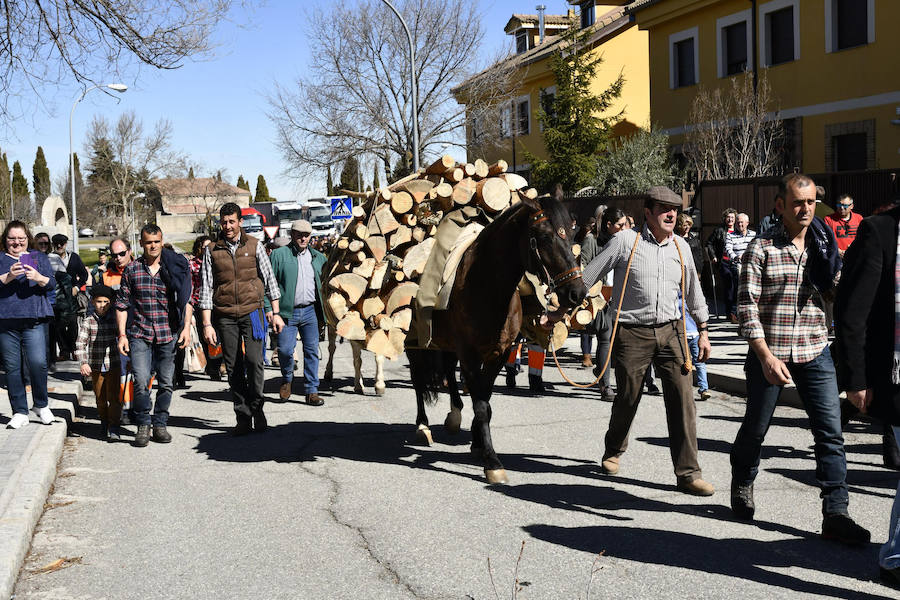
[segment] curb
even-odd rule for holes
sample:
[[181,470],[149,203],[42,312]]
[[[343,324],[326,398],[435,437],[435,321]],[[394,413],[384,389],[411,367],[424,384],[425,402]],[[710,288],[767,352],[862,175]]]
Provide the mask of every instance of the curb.
[[[71,421],[77,409],[82,391],[80,384],[65,383],[53,385],[55,394],[74,395],[74,401],[51,398],[49,405],[56,415],[56,421],[48,427],[31,422],[28,427],[38,429],[24,450],[4,489],[0,491],[0,540],[4,541],[0,549],[0,599],[10,598],[14,592],[20,571],[29,549],[36,525],[43,513],[46,500],[57,473],[57,466],[61,456]],[[67,413],[62,417],[58,414],[63,411]]]
[[[714,372],[708,368],[707,373],[707,378],[710,388],[717,391],[727,393],[733,396],[738,396],[745,399],[747,395],[746,379]],[[789,406],[795,408],[804,408],[795,386],[792,384],[783,388],[777,404]]]

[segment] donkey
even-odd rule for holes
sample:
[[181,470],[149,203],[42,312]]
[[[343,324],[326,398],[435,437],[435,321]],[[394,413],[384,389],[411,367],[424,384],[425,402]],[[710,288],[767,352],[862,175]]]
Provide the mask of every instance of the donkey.
[[[491,408],[489,403],[495,379],[504,364],[523,323],[522,303],[516,289],[526,270],[539,276],[557,297],[558,308],[541,316],[540,324],[549,330],[571,308],[580,304],[587,293],[573,249],[569,217],[559,199],[546,196],[535,200],[525,199],[507,209],[482,231],[462,256],[451,291],[447,310],[433,312],[432,344],[446,353],[453,353],[458,359],[462,376],[472,398],[474,412],[471,451],[482,459],[488,483],[507,483],[508,477],[494,449],[490,434]],[[427,429],[424,403],[433,398],[434,384],[444,379],[449,383],[447,372],[447,354],[437,361],[432,350],[407,349],[407,353],[418,404],[417,427]],[[452,432],[458,420],[457,400],[453,399],[447,425]]]

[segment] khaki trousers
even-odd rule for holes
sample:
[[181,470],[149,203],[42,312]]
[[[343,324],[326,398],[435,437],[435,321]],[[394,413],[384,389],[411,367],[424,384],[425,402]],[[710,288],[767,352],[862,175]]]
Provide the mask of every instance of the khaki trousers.
[[91,375],[99,419],[111,425],[117,425],[121,422],[122,406],[120,396],[120,368],[117,364],[105,372],[92,371]]
[[690,373],[684,371],[685,349],[680,320],[657,326],[625,326],[619,327],[612,351],[616,366],[617,395],[613,403],[609,427],[605,439],[605,452],[602,458],[619,457],[627,450],[629,432],[641,398],[645,373],[652,360],[657,375],[662,381],[663,397],[669,434],[670,452],[678,482],[686,483],[702,477],[698,461],[698,448],[696,434],[696,415]]

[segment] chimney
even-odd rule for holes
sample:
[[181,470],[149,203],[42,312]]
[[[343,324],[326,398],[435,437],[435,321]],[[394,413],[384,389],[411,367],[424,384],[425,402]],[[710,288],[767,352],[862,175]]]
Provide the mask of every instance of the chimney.
[[539,44],[543,43],[545,36],[545,31],[544,12],[546,9],[546,5],[540,4],[542,5],[537,5],[536,9],[538,13],[539,23]]

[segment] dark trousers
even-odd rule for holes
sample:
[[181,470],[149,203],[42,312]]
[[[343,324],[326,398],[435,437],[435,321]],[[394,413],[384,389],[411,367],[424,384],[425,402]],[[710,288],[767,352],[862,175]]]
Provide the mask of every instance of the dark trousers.
[[71,361],[71,356],[74,351],[78,331],[77,322],[77,314],[61,315],[55,317],[56,333],[56,343],[59,345],[59,354],[69,355],[68,357]]
[[264,400],[263,389],[264,381],[264,369],[262,357],[262,340],[253,339],[250,314],[235,318],[214,312],[213,323],[222,347],[223,357],[229,380],[235,412],[239,420],[249,419],[263,408]]
[[651,362],[656,368],[656,372],[662,382],[663,397],[670,440],[670,452],[677,480],[684,483],[699,479],[702,475],[698,460],[695,407],[692,397],[692,384],[690,374],[683,370],[687,350],[683,346],[683,340],[678,334],[677,321],[658,326],[620,326],[613,347],[613,354],[616,366],[617,394],[613,403],[609,428],[606,435],[604,458],[621,456],[627,449],[629,431],[642,395],[645,374]]
[[[816,476],[823,500],[823,514],[846,514],[849,500],[846,479],[846,462],[843,441],[839,400],[834,365],[827,346],[817,358],[805,363],[786,363],[808,415],[813,435],[816,464]],[[754,352],[750,350],[745,363],[745,369],[748,394],[745,415],[731,451],[732,478],[735,485],[748,485],[753,482],[758,472],[762,444],[783,386],[770,384],[764,377],[761,363]]]
[[722,294],[725,306],[725,316],[727,317],[736,312],[736,303],[739,280],[739,275],[736,265],[730,261],[723,261],[720,265],[720,272],[722,284]]

